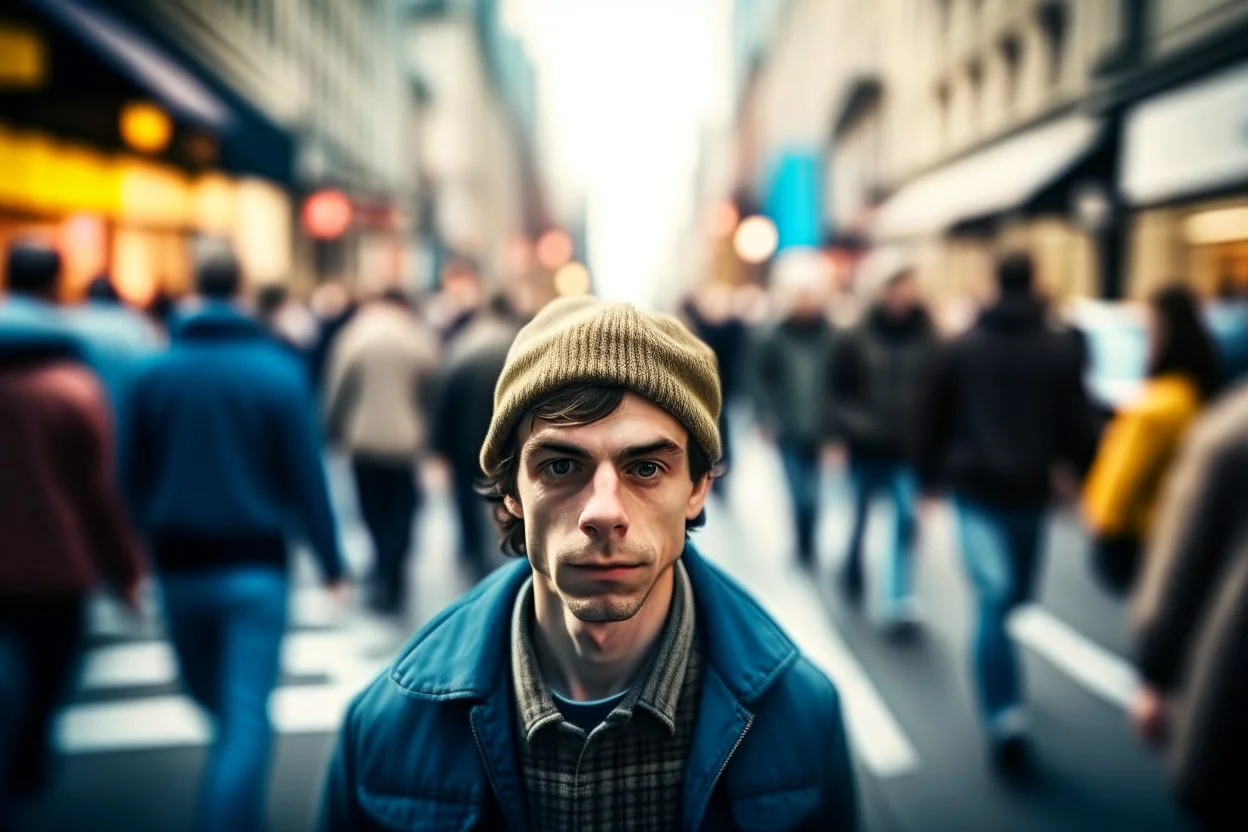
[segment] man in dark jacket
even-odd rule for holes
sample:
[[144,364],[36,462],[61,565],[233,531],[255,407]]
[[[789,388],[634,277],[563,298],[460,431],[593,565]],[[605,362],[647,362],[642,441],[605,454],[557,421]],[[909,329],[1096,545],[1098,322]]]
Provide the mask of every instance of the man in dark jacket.
[[890,495],[894,511],[894,536],[885,585],[883,618],[889,628],[911,626],[916,622],[910,583],[911,560],[915,527],[915,483],[913,469],[913,427],[918,418],[919,393],[937,344],[935,332],[921,301],[913,274],[902,270],[887,279],[877,303],[870,308],[862,322],[837,346],[833,372],[833,400],[839,434],[847,444],[850,460],[850,476],[855,494],[854,520],[842,578],[847,593],[854,602],[861,598],[863,582],[862,545],[872,499],[882,491]]
[[693,550],[686,531],[702,522],[714,462],[722,455],[717,426],[720,396],[713,354],[675,319],[584,297],[554,301],[520,332],[499,381],[494,415],[481,455],[482,467],[496,488],[496,513],[507,548],[528,559],[498,570],[414,637],[397,661],[351,704],[332,763],[320,822],[323,830],[426,828],[648,830],[750,828],[837,830],[855,827],[854,787],[836,690],[745,592]]
[[831,373],[835,334],[826,316],[819,294],[811,288],[798,289],[791,311],[783,320],[760,338],[754,360],[754,392],[757,415],[763,431],[774,438],[778,446],[791,498],[799,563],[808,568],[816,566],[816,540],[821,494],[821,450],[832,437],[833,422],[830,409]]
[[298,518],[331,588],[341,596],[343,569],[311,405],[307,372],[294,356],[232,302],[242,288],[238,268],[230,258],[204,263],[196,278],[204,307],[175,324],[170,351],[156,359],[137,383],[132,409],[134,428],[128,480],[162,580],[172,638],[189,692],[217,719],[216,746],[209,757],[196,828],[204,830],[254,830],[262,825],[270,736],[266,701],[278,678],[281,644],[286,625],[288,518]]
[[1045,307],[1035,294],[1031,259],[1023,254],[1005,256],[998,265],[999,299],[968,332],[951,343],[935,364],[918,425],[919,482],[929,493],[944,476],[953,494],[963,558],[977,597],[978,619],[974,656],[978,697],[994,763],[1006,775],[1024,772],[1026,759],[1025,722],[1017,654],[1005,627],[1009,612],[1031,596],[1040,560],[1044,520],[1051,493],[1052,471],[1059,460],[1086,467],[1094,449],[1091,415],[1083,385],[1081,361],[1075,338],[1048,323]]
[[479,452],[487,433],[493,410],[494,389],[519,326],[502,296],[490,300],[485,312],[478,314],[457,337],[446,359],[439,383],[439,392],[434,410],[431,443],[434,450],[449,463],[452,480],[452,493],[460,528],[460,555],[475,579],[483,578],[497,564],[498,542],[490,540],[489,520],[484,499],[475,488],[480,475]]
[[[116,489],[114,432],[106,393],[96,376],[85,365],[82,344],[66,334],[0,325],[0,612],[0,829],[8,829],[15,800],[32,796],[43,788],[48,772],[51,724],[57,709],[69,691],[82,645],[88,597],[105,580],[133,608],[137,608],[143,564],[138,543]],[[44,279],[56,283],[60,259],[48,249],[36,258],[29,251],[9,260],[9,274],[38,266]]]

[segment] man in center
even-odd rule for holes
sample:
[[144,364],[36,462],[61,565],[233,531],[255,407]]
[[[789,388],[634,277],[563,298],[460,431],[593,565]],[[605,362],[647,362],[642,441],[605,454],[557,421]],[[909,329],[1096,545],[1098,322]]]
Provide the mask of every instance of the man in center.
[[497,385],[493,419],[481,454],[505,548],[526,559],[497,571],[416,634],[393,664],[352,702],[331,765],[320,821],[324,830],[368,830],[392,828],[646,830],[753,828],[838,830],[856,827],[855,790],[837,691],[747,593],[695,550],[686,534],[699,525],[722,444],[717,427],[721,392],[713,354],[675,319],[585,297],[554,301],[518,334]]

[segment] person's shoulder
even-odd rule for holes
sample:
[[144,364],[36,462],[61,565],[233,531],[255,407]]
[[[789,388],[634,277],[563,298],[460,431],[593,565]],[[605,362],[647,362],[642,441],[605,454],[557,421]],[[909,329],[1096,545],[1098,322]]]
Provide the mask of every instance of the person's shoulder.
[[45,389],[50,394],[72,408],[93,411],[103,404],[105,396],[102,385],[95,373],[89,369],[87,365],[75,360],[59,360],[49,364],[41,370]]
[[777,685],[785,688],[789,696],[798,701],[808,703],[808,713],[819,713],[840,716],[840,695],[835,683],[804,654],[799,654],[797,658],[777,681]]

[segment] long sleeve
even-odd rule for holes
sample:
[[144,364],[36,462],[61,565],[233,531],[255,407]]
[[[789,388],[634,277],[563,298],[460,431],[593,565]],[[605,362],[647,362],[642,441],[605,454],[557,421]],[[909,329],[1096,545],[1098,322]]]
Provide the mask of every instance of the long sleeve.
[[831,416],[831,433],[851,443],[870,442],[877,427],[864,404],[864,391],[865,381],[861,352],[856,338],[852,336],[844,338],[834,353],[831,363],[829,409]]
[[1145,680],[1166,691],[1176,686],[1194,634],[1205,611],[1237,531],[1236,524],[1242,522],[1242,503],[1236,500],[1244,485],[1245,455],[1239,447],[1230,447],[1223,439],[1225,416],[1242,416],[1242,408],[1217,413],[1220,422],[1208,418],[1193,429],[1166,484],[1157,525],[1146,556],[1144,573],[1132,605],[1132,625],[1139,667]]
[[138,541],[119,490],[115,459],[115,437],[103,391],[96,387],[96,401],[81,409],[75,445],[82,464],[82,476],[75,483],[78,508],[91,549],[100,570],[118,589],[133,586],[145,573],[145,564]]
[[1143,537],[1147,530],[1148,513],[1169,459],[1172,455],[1178,432],[1166,419],[1155,418],[1146,410],[1136,409],[1123,412],[1111,424],[1104,437],[1084,489],[1083,500],[1084,513],[1093,532],[1105,536],[1133,534]]
[[319,562],[326,581],[330,582],[340,579],[345,573],[321,450],[321,437],[314,418],[306,384],[299,383],[291,396],[284,397],[285,412],[280,415],[277,433],[283,464],[287,470],[286,480],[293,489],[292,500],[297,508],[304,532]]
[[920,397],[920,405],[916,410],[916,422],[913,428],[916,465],[920,486],[926,491],[934,490],[938,486],[944,457],[952,435],[956,405],[954,382],[953,352],[948,346],[937,350],[930,364],[930,371],[927,383]]

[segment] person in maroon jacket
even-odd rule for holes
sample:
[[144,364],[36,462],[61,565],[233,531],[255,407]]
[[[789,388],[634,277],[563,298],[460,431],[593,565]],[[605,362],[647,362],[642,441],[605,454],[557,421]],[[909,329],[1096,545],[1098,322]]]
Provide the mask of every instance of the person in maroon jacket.
[[[144,568],[141,553],[118,492],[114,472],[115,440],[105,392],[100,382],[82,361],[82,345],[71,336],[47,328],[0,324],[0,754],[0,829],[6,829],[16,800],[36,795],[47,779],[51,720],[68,689],[82,644],[87,599],[102,579],[109,581],[131,608],[137,608]],[[52,250],[12,249],[8,262],[10,280],[40,278],[55,284],[60,262]]]

